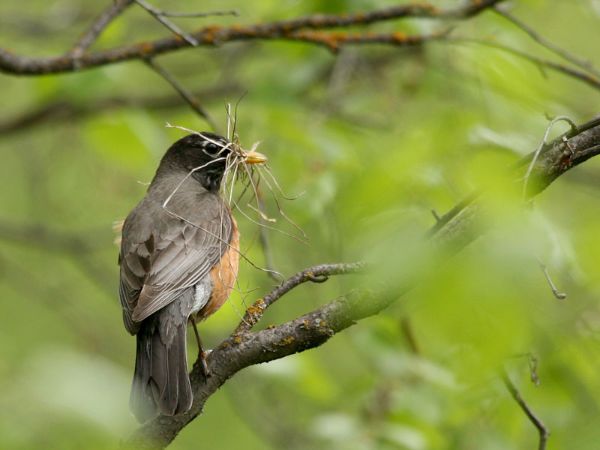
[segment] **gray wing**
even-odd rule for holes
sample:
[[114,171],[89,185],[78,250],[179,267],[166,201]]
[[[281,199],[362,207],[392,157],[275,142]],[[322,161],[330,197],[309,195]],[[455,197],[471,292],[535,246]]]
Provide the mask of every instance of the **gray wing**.
[[170,209],[186,220],[179,219],[170,214],[159,205],[140,204],[125,220],[120,257],[121,274],[120,279],[120,295],[125,326],[130,333],[134,334],[138,332],[140,322],[176,299],[182,291],[195,285],[206,276],[219,261],[228,247],[232,233],[232,219],[228,209],[216,195],[205,193],[175,202]]

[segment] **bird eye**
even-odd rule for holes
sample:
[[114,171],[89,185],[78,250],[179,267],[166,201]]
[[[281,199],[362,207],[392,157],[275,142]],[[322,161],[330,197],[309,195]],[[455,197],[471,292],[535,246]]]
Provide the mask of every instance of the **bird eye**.
[[202,146],[205,152],[211,156],[214,156],[218,154],[220,150],[220,147],[210,142],[205,142]]

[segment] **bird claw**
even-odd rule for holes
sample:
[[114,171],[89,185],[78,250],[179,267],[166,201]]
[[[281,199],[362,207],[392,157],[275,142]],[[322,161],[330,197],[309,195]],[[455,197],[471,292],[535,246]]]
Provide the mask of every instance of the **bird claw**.
[[211,376],[211,372],[208,366],[207,362],[207,358],[208,356],[211,352],[211,350],[207,351],[200,351],[198,357],[198,359],[203,375],[207,378]]

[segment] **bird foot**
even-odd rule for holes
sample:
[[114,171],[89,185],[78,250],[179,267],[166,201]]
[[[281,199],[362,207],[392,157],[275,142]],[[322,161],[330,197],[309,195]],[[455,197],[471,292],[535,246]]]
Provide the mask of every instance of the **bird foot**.
[[207,358],[208,356],[211,352],[211,350],[207,351],[200,351],[198,357],[198,359],[203,375],[207,378],[211,376],[211,373],[207,363]]

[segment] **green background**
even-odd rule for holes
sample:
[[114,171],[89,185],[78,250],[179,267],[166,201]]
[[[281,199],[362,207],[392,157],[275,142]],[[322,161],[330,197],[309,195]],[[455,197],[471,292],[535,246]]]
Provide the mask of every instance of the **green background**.
[[[600,166],[594,160],[562,177],[525,209],[518,189],[508,189],[503,181],[507,167],[538,146],[551,116],[566,115],[579,124],[598,114],[600,92],[580,82],[487,47],[439,42],[408,49],[379,46],[348,47],[336,56],[314,45],[282,42],[246,42],[177,52],[157,60],[199,98],[223,130],[226,124],[225,105],[240,99],[237,128],[243,146],[258,142],[283,190],[296,200],[279,199],[284,210],[310,237],[307,245],[278,232],[268,232],[276,268],[287,276],[313,264],[364,259],[383,262],[389,274],[400,274],[412,263],[402,253],[433,224],[432,209],[442,214],[475,188],[488,190],[493,230],[439,268],[414,290],[378,316],[362,321],[315,350],[242,371],[208,400],[203,415],[185,428],[170,448],[263,449],[533,449],[538,435],[501,383],[497,369],[504,364],[526,400],[552,431],[548,449],[598,449],[600,440],[600,312],[597,296],[600,290]],[[200,130],[208,128],[159,77],[138,60],[78,73],[26,78],[1,74],[0,152],[0,449],[112,449],[137,426],[127,407],[136,344],[122,326],[117,290],[118,270],[112,223],[123,218],[142,196],[163,152],[183,133],[163,127],[166,122]],[[63,54],[109,0],[5,1],[0,2],[0,46],[31,57]],[[513,12],[553,42],[600,66],[597,49],[600,3],[596,0],[518,2]],[[164,9],[194,11],[237,8],[241,17],[177,20],[188,31],[209,23],[256,23],[320,12],[339,13],[374,9],[396,4],[384,0],[155,2]],[[275,284],[262,272],[243,262],[237,291],[226,305],[200,328],[208,347],[216,346],[237,324],[246,307]],[[351,276],[297,288],[270,309],[259,327],[292,319],[370,281],[363,276]],[[501,17],[490,12],[456,25],[455,35],[501,42],[548,59],[554,57]],[[94,49],[165,36],[169,33],[135,4],[109,27]],[[49,120],[27,127],[6,127],[15,117],[57,102],[72,105],[75,114],[54,113]],[[238,214],[244,251],[256,265],[264,265],[256,225]],[[427,33],[445,25],[434,21],[412,20],[371,25],[370,30]],[[555,283],[569,295],[564,302],[554,299],[536,259],[547,265]],[[296,231],[279,216],[275,202],[267,194],[267,208],[277,227],[291,234]],[[538,358],[539,385],[530,382],[527,353]],[[409,347],[402,322],[409,322],[419,351]],[[148,103],[157,99],[172,99],[170,108]],[[112,98],[127,100],[130,106],[109,105]],[[551,136],[567,129],[560,123]]]

